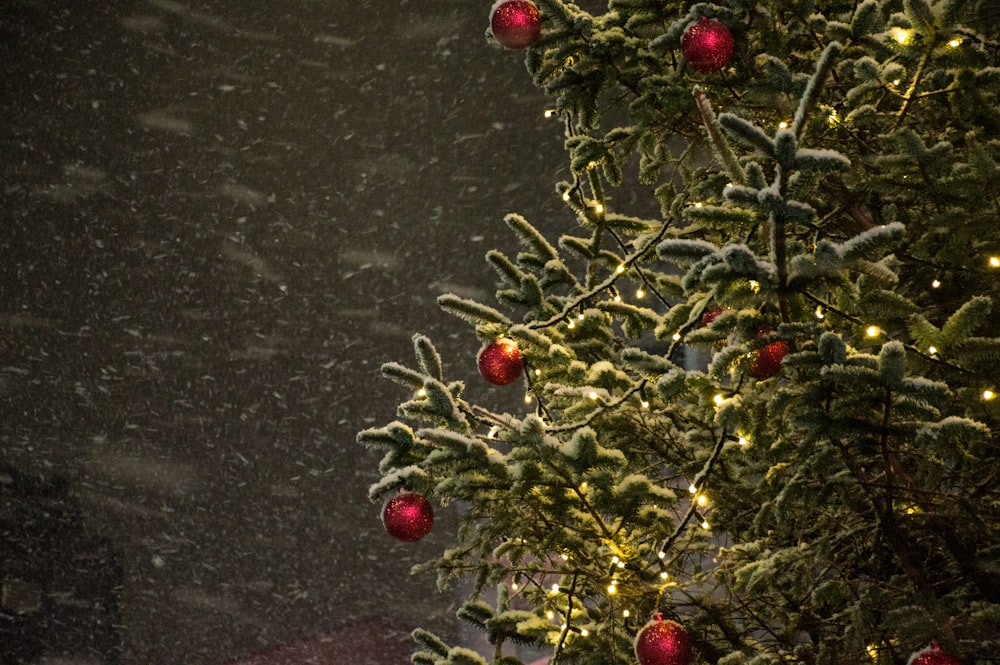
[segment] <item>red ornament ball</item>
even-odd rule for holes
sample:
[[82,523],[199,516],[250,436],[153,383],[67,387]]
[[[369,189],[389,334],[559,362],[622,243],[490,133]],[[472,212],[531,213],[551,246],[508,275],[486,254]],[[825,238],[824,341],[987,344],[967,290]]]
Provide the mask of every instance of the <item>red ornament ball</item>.
[[679,623],[657,617],[646,625],[637,636],[635,643],[635,654],[641,665],[689,665],[692,657],[692,646],[691,641],[685,629]]
[[960,660],[956,656],[942,651],[937,642],[932,641],[930,645],[924,649],[914,653],[908,661],[908,665],[962,665]]
[[431,531],[434,519],[433,510],[430,504],[421,494],[405,491],[388,500],[383,509],[382,519],[385,530],[394,537],[405,542],[414,542],[420,540]]
[[523,373],[524,363],[516,343],[512,340],[499,337],[496,341],[486,346],[479,352],[477,360],[479,371],[485,380],[496,385],[506,385],[515,381]]
[[704,313],[701,319],[702,325],[706,327],[711,325],[714,320],[725,311],[725,307],[718,307]]
[[750,376],[759,380],[769,379],[775,376],[780,372],[784,358],[789,353],[789,346],[785,341],[779,340],[763,347],[757,350],[754,354],[750,369]]
[[690,24],[683,34],[681,41],[681,49],[683,57],[690,67],[701,73],[711,73],[719,70],[728,63],[732,55],[734,47],[734,40],[728,28],[718,20],[705,17]]
[[497,0],[492,7],[490,16],[491,30],[494,37],[501,45],[510,49],[522,49],[532,45],[537,39],[541,31],[542,18],[538,8],[529,0]]

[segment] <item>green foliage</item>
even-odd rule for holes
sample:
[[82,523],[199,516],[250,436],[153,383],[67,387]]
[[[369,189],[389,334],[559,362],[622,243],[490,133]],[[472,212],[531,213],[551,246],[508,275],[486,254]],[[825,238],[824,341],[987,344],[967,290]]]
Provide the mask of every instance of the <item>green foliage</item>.
[[[988,0],[735,0],[719,4],[613,0],[593,13],[565,0],[538,0],[545,22],[541,39],[524,53],[528,73],[566,123],[569,179],[556,187],[577,227],[552,242],[519,214],[504,219],[524,249],[515,257],[491,249],[486,258],[497,274],[496,307],[446,294],[440,306],[469,323],[482,342],[503,335],[515,340],[527,365],[524,412],[509,414],[467,401],[463,383],[446,378],[438,352],[425,336],[414,336],[415,366],[386,362],[382,373],[413,394],[398,407],[401,421],[360,432],[358,442],[383,453],[373,501],[405,485],[456,509],[455,545],[427,564],[443,586],[466,577],[474,589],[458,615],[487,634],[493,665],[514,665],[506,645],[525,642],[550,648],[557,662],[583,665],[633,662],[632,640],[654,611],[681,621],[693,639],[697,664],[902,665],[933,638],[968,663],[997,663],[1000,610],[1000,402],[993,399],[1000,359],[999,271],[988,260],[1000,251],[996,227],[1000,206],[1000,26]],[[686,27],[704,15],[727,24],[737,44],[732,60],[718,72],[698,72],[686,64],[679,44]],[[648,219],[612,209],[619,199],[604,188],[634,181],[653,186],[660,217]],[[418,632],[417,664],[486,663],[485,657]],[[779,340],[788,354],[768,359]]]

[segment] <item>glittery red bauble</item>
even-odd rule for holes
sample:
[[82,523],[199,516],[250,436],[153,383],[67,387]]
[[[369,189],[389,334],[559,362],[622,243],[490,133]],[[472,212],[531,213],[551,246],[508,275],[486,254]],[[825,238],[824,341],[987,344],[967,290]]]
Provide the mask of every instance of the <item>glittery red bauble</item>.
[[757,350],[754,354],[753,360],[750,369],[750,376],[756,379],[761,380],[771,378],[775,376],[780,372],[783,360],[789,351],[789,346],[785,341],[779,340],[763,347]]
[[702,325],[706,327],[710,325],[717,317],[725,311],[725,308],[721,307],[716,308],[704,313],[701,320]]
[[961,665],[961,661],[955,656],[942,651],[937,642],[932,642],[928,647],[913,654],[908,662],[908,665]]
[[682,36],[681,43],[682,55],[689,66],[699,72],[708,73],[717,71],[728,63],[733,52],[734,40],[728,28],[718,20],[705,17],[689,25]]
[[389,500],[384,506],[382,518],[384,527],[389,534],[398,539],[407,542],[415,542],[427,535],[431,531],[433,524],[433,510],[430,504],[422,495],[412,492],[402,492]]
[[496,341],[486,346],[479,352],[477,361],[480,374],[489,382],[496,385],[506,385],[515,381],[523,372],[524,363],[516,344],[511,340],[498,337]]
[[645,626],[638,635],[635,642],[635,653],[641,665],[689,665],[692,657],[692,645],[689,637],[684,627],[673,621],[656,618]]
[[490,20],[492,33],[499,44],[511,49],[523,49],[533,44],[537,39],[541,30],[541,14],[535,5],[529,0],[497,0],[491,10]]

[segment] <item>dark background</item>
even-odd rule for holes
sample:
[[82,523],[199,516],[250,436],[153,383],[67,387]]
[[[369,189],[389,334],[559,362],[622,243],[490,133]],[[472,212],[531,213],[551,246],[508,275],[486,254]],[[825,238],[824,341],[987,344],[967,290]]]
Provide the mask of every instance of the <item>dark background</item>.
[[[530,83],[519,54],[503,51],[484,39],[491,2],[459,0],[33,1],[0,1],[0,175],[0,488],[6,487],[0,532],[5,600],[0,605],[0,628],[8,642],[35,639],[48,661],[160,664],[219,664],[327,634],[357,650],[355,662],[401,662],[378,649],[420,624],[455,636],[451,595],[436,594],[431,577],[411,578],[408,569],[440,548],[450,514],[441,510],[434,535],[417,544],[397,543],[384,533],[366,487],[376,479],[377,458],[354,443],[357,430],[392,420],[402,390],[377,376],[382,361],[412,359],[410,335],[419,330],[436,340],[452,378],[468,378],[472,393],[499,400],[473,374],[478,344],[469,328],[437,310],[435,296],[448,291],[489,301],[495,278],[481,258],[489,247],[516,248],[501,219],[514,210],[548,231],[573,223],[552,188],[564,171],[561,124],[543,119],[544,101]],[[114,633],[114,654],[93,636]]]

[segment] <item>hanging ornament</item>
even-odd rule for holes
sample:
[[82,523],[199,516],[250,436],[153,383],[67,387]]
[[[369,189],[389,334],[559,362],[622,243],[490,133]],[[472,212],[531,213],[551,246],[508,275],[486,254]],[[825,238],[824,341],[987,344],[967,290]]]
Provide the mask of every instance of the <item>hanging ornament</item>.
[[498,337],[496,341],[486,346],[479,352],[477,360],[480,374],[489,382],[496,385],[507,385],[516,380],[523,372],[524,363],[516,343],[512,340]]
[[940,647],[936,641],[932,641],[928,647],[914,653],[908,661],[908,665],[961,665],[961,661],[956,656],[942,651]]
[[664,621],[660,615],[656,615],[639,633],[635,642],[635,654],[641,665],[689,665],[692,657],[692,646],[691,641],[684,627],[678,623],[670,620]]
[[532,45],[537,39],[541,30],[541,14],[535,5],[529,0],[497,0],[492,7],[490,16],[491,30],[494,37],[502,46],[512,49],[522,49]]
[[726,310],[724,307],[718,307],[704,313],[701,319],[701,322],[704,327],[710,326],[713,321]]
[[383,509],[382,519],[384,527],[389,534],[398,539],[405,542],[414,542],[420,540],[431,531],[433,524],[433,510],[429,502],[420,494],[408,491],[404,491],[387,501]]
[[779,340],[763,347],[755,351],[749,372],[751,377],[760,380],[772,378],[780,372],[783,360],[789,351],[789,346],[785,341]]
[[697,21],[691,23],[686,29],[681,38],[681,49],[683,57],[689,66],[698,72],[707,73],[718,71],[728,63],[733,52],[734,40],[728,28],[718,20],[702,17]]

